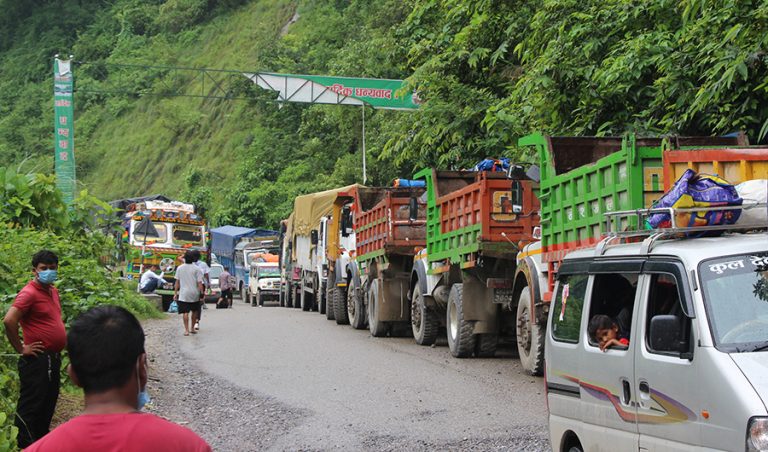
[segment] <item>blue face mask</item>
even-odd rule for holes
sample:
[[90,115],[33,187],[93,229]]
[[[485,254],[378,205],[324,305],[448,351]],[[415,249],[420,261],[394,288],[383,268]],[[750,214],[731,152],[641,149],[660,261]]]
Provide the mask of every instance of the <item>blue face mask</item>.
[[44,270],[38,272],[37,274],[39,282],[46,284],[51,284],[56,281],[57,277],[57,270],[50,269]]
[[141,411],[146,404],[150,402],[150,398],[145,388],[144,390],[142,390],[138,393],[137,406],[137,411]]

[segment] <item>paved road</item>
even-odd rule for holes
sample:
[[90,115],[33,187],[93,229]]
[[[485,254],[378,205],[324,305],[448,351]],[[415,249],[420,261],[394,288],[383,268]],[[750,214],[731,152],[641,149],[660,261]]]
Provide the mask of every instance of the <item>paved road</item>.
[[285,404],[306,415],[272,446],[279,450],[314,449],[378,450],[449,449],[474,450],[547,450],[546,410],[542,379],[525,375],[516,359],[509,356],[491,359],[453,359],[446,345],[419,347],[409,338],[372,338],[366,330],[359,331],[327,321],[324,315],[277,307],[253,308],[236,300],[234,310],[205,310],[200,334],[177,340],[182,352],[191,358],[203,371]]

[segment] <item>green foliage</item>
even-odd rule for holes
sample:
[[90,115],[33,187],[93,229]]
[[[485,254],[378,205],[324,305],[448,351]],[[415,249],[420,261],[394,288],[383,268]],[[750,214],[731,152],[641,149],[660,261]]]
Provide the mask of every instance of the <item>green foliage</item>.
[[[83,191],[78,195],[68,210],[52,176],[39,174],[18,175],[15,171],[0,167],[0,241],[0,256],[4,256],[0,264],[0,315],[4,316],[19,290],[32,278],[31,256],[41,249],[52,249],[59,257],[59,279],[56,284],[60,294],[63,315],[66,325],[79,314],[94,306],[102,304],[114,304],[126,307],[140,317],[158,316],[156,309],[102,265],[101,261],[108,260],[115,252],[114,240],[100,232],[105,220],[114,214],[110,206]],[[0,450],[14,450],[17,431],[13,425],[15,406],[18,394],[17,356],[7,340],[1,340],[0,348]]]

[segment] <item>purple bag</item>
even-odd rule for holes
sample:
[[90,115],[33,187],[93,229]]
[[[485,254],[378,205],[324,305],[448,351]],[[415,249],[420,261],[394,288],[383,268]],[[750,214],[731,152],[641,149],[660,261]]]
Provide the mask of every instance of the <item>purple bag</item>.
[[[689,168],[668,192],[654,204],[653,208],[673,207],[678,208],[701,208],[721,206],[741,205],[743,201],[733,185],[716,176],[704,174],[697,174]],[[679,213],[674,220],[674,227],[689,227],[734,224],[739,218],[741,210],[735,210],[704,211],[692,213]],[[657,213],[650,216],[647,221],[649,228],[668,228],[673,226],[670,215],[666,213]]]

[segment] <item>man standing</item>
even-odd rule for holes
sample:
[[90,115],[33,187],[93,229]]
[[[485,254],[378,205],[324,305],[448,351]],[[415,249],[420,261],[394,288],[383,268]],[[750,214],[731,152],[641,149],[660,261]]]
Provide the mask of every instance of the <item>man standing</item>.
[[128,452],[153,450],[173,452],[208,452],[212,449],[204,440],[188,429],[141,410],[147,398],[145,389],[148,377],[146,353],[144,348],[145,336],[140,324],[132,314],[123,308],[109,305],[101,305],[81,314],[72,324],[67,338],[70,363],[67,369],[71,380],[84,390],[85,412],[58,427],[26,450],[31,452],[46,451],[58,452],[101,451],[124,451]]
[[201,302],[199,305],[197,313],[197,320],[193,325],[194,330],[199,330],[199,325],[202,314],[202,309],[206,308],[204,297],[210,291],[210,280],[209,278],[210,268],[206,262],[200,260],[201,258],[201,254],[199,250],[190,250],[189,252],[193,259],[194,264],[203,272],[203,284],[204,288],[201,294]]
[[[177,300],[179,314],[183,315],[184,335],[195,334],[194,325],[197,321],[198,317],[201,294],[203,293],[203,273],[198,267],[194,265],[194,259],[191,252],[184,253],[184,263],[177,268],[176,275],[174,299]],[[192,313],[192,323],[189,322],[190,312]]]
[[139,289],[142,294],[146,294],[153,293],[157,289],[162,287],[166,282],[163,278],[163,274],[157,275],[156,271],[159,269],[158,264],[150,264],[148,269],[142,274],[139,285]]
[[219,286],[221,294],[218,302],[221,306],[232,307],[233,297],[232,291],[233,287],[231,274],[230,274],[225,267],[222,272],[219,276]]
[[[32,270],[35,278],[22,288],[3,320],[7,337],[13,347],[21,356],[18,362],[18,370],[20,381],[20,393],[16,411],[15,424],[19,431],[17,440],[19,448],[23,449],[49,432],[50,423],[54,413],[59,393],[61,360],[60,353],[66,345],[66,334],[58,292],[53,284],[57,277],[58,256],[49,250],[41,250],[32,257]],[[23,338],[18,335],[20,326]]]

